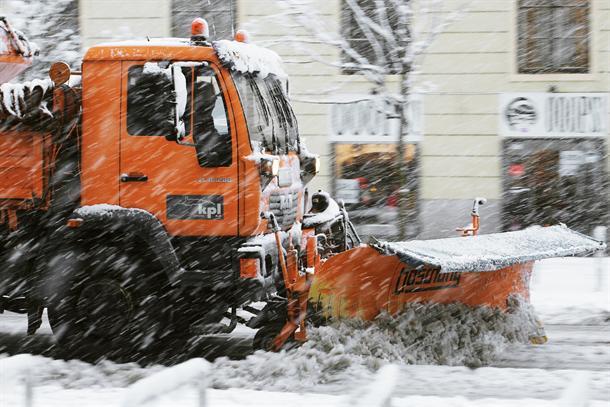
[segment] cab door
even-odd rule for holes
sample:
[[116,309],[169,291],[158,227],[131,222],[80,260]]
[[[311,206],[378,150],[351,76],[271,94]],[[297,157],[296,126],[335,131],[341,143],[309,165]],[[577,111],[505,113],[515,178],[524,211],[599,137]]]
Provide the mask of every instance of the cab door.
[[122,89],[120,151],[120,205],[129,208],[140,208],[150,212],[164,223],[171,236],[237,236],[237,215],[238,177],[237,142],[233,117],[225,86],[216,67],[206,64],[182,64],[184,89],[176,93],[177,105],[183,104],[184,113],[181,117],[185,130],[182,145],[165,138],[176,127],[173,121],[172,98],[167,95],[175,88],[176,81],[168,64],[139,62],[122,62]]

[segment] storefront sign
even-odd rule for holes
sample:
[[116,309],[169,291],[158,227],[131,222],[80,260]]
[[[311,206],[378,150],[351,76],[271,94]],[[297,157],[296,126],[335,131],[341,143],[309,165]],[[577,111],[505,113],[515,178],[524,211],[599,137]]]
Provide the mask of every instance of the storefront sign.
[[499,96],[499,135],[506,137],[603,137],[608,136],[608,95],[604,93],[504,93]]
[[[354,144],[383,143],[397,143],[399,139],[400,128],[399,107],[391,104],[380,96],[362,95],[349,96],[353,102],[331,104],[329,113],[330,121],[330,133],[329,138],[331,142],[336,142]],[[421,95],[411,95],[406,117],[409,122],[409,133],[404,141],[411,143],[421,141],[423,133],[423,104]]]

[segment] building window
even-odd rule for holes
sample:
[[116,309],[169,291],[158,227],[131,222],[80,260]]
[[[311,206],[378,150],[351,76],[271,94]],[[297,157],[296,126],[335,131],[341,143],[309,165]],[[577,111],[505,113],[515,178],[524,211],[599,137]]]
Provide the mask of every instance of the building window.
[[518,72],[524,74],[569,73],[588,73],[590,66],[589,46],[590,22],[589,0],[519,0],[518,19]]
[[233,30],[236,25],[236,0],[173,0],[172,5],[172,35],[176,37],[190,37],[191,22],[198,17],[205,18],[210,27],[210,35],[212,40],[231,39],[233,34]]
[[395,45],[390,44],[389,40],[380,33],[380,29],[388,33],[391,37],[396,38],[399,27],[398,13],[394,11],[399,2],[392,0],[342,0],[341,15],[341,34],[351,49],[367,62],[358,61],[354,56],[344,50],[342,56],[343,73],[349,74],[358,72],[362,70],[362,65],[371,65],[387,69],[387,73],[392,74],[400,73],[401,67],[405,65],[392,63],[399,60],[401,56],[396,54],[400,52]]

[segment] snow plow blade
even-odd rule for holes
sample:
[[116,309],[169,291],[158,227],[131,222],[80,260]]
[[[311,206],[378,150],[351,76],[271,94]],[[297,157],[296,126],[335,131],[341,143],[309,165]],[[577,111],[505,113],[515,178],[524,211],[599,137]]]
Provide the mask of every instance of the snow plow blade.
[[605,244],[571,230],[563,225],[548,227],[532,227],[521,231],[464,237],[391,243],[383,241],[376,245],[363,245],[343,252],[328,259],[317,272],[310,290],[310,302],[315,315],[321,318],[361,318],[369,321],[383,311],[396,315],[407,303],[420,302],[447,303],[459,302],[469,306],[488,306],[506,309],[514,295],[529,301],[529,281],[534,261],[547,258],[571,256],[588,255],[605,248]]

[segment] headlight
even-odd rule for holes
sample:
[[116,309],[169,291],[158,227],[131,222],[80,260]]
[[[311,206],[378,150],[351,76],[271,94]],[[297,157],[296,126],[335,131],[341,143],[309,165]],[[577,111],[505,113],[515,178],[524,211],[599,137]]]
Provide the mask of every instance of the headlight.
[[278,159],[262,159],[260,163],[261,174],[270,177],[278,176],[280,163]]

